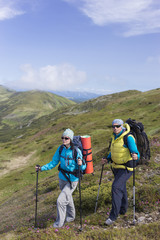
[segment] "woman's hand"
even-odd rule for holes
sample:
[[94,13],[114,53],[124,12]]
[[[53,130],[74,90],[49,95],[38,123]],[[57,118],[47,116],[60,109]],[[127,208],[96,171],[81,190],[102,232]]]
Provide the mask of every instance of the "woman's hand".
[[82,161],[79,157],[77,161],[77,162],[80,167],[82,165]]
[[36,165],[35,168],[36,172],[41,171],[41,169],[40,165]]
[[108,160],[106,158],[102,158],[101,161],[102,165],[106,164],[107,162],[108,164]]

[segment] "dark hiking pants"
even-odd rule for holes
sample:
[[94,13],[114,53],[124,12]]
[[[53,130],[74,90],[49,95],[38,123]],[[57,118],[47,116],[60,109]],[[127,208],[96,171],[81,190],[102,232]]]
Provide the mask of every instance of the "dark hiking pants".
[[112,207],[109,218],[114,221],[117,219],[119,213],[120,214],[125,214],[126,210],[127,212],[128,204],[127,194],[126,183],[127,181],[131,176],[133,172],[129,171],[126,169],[112,169],[113,171],[114,176],[114,180],[112,186]]

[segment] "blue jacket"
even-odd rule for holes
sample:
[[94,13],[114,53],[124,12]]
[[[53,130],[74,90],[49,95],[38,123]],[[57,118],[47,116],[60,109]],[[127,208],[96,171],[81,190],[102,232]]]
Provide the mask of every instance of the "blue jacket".
[[[76,162],[74,158],[73,160],[73,151],[70,146],[68,149],[64,146],[60,155],[59,152],[60,146],[59,146],[54,155],[52,159],[52,161],[41,167],[41,171],[50,170],[56,166],[60,163],[61,168],[65,170],[70,171],[78,170],[78,166],[77,161]],[[71,182],[77,181],[80,179],[71,174],[69,174],[69,177]],[[77,158],[83,159],[82,153],[77,147]],[[67,180],[63,174],[59,170],[59,178],[63,180],[67,181]],[[82,171],[86,169],[86,164],[81,163],[83,164],[80,167],[80,168]]]

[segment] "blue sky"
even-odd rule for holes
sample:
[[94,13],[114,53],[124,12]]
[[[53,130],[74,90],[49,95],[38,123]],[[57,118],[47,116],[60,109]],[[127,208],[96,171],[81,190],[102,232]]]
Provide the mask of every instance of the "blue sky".
[[27,90],[36,89],[50,91],[60,90],[85,91],[93,92],[101,94],[108,94],[133,89],[145,91],[160,87],[160,1],[156,0],[48,0],[0,0],[0,84],[16,90]]

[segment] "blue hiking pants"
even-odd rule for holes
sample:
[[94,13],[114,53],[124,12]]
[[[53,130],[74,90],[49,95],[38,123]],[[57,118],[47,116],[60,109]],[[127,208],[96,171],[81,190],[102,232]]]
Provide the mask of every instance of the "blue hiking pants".
[[127,180],[130,178],[133,173],[134,172],[129,171],[126,169],[112,169],[114,176],[114,180],[112,186],[112,208],[109,217],[112,221],[115,221],[117,218],[119,213],[120,214],[125,214],[126,210],[127,212],[128,205],[128,201],[126,185]]

